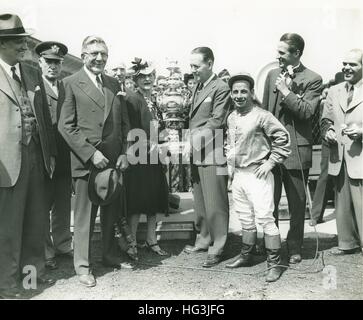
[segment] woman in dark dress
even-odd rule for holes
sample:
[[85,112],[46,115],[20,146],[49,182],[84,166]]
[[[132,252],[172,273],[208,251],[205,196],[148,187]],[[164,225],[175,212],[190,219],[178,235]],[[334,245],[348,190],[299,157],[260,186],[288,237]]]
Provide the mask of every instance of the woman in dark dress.
[[[145,246],[157,254],[162,255],[169,254],[161,249],[157,242],[156,231],[156,213],[166,213],[168,209],[168,187],[166,178],[162,165],[159,160],[154,163],[150,160],[150,154],[157,151],[157,141],[150,141],[150,128],[153,128],[155,124],[162,123],[161,113],[158,110],[152,96],[152,91],[155,78],[155,69],[149,64],[135,57],[133,69],[135,70],[134,78],[137,88],[135,93],[128,93],[126,97],[131,129],[142,129],[145,133],[145,137],[134,142],[134,147],[128,150],[135,150],[137,145],[144,145],[147,149],[145,162],[130,165],[125,176],[128,217],[128,223],[131,229],[132,234],[135,239],[141,213],[147,215],[147,232]],[[135,155],[140,156],[139,151]]]

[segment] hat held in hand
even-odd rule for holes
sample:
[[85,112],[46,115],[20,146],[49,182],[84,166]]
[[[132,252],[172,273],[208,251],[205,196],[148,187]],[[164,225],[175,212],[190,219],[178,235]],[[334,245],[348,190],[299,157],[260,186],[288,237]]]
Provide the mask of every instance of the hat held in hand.
[[120,173],[116,169],[112,168],[108,168],[102,169],[93,168],[90,174],[88,184],[88,192],[89,198],[93,204],[102,206],[107,205],[111,203],[116,200],[116,198],[120,196],[121,186],[122,181]]

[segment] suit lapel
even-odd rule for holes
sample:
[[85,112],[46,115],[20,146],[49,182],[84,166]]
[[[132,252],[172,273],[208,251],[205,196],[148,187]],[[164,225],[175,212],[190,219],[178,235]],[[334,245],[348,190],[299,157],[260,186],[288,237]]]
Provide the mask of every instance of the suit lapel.
[[193,90],[192,95],[192,103],[191,107],[189,111],[189,117],[192,113],[194,108],[194,103],[197,91],[198,85],[196,85]]
[[46,81],[43,81],[45,87],[46,93],[48,96],[57,101],[58,100],[58,96],[57,98],[56,94]]
[[65,92],[63,83],[62,81],[58,81],[58,96],[57,113],[57,121],[59,120],[62,104],[64,100],[65,96]]
[[339,88],[338,90],[339,104],[344,113],[347,109],[347,93],[345,83],[345,81]]
[[356,89],[355,90],[352,102],[351,101],[350,106],[347,107],[347,111],[355,107],[359,104],[362,103],[363,99],[362,94],[363,94],[362,89],[362,85]]
[[202,89],[203,90],[199,93],[197,98],[195,100],[196,91],[194,92],[193,101],[194,101],[191,113],[190,114],[194,113],[195,111],[207,97],[214,89],[216,85],[216,76],[214,76],[212,80],[208,83],[206,87]]
[[112,107],[113,101],[115,99],[115,95],[112,90],[112,86],[110,82],[107,77],[102,77],[102,80],[104,84],[105,103],[104,121],[106,121]]
[[[280,111],[276,109],[279,108],[279,102],[280,94],[277,90],[275,94],[272,90],[273,97],[273,100],[272,109],[268,110],[275,116],[278,117],[278,113]],[[275,84],[277,78],[280,73],[281,72],[277,72],[273,77],[271,82],[274,84]],[[273,86],[274,88],[276,87],[274,86]],[[281,70],[280,68],[279,70]]]
[[0,90],[4,92],[8,97],[12,99],[15,104],[19,105],[19,102],[16,96],[15,92],[15,88],[13,88],[8,75],[4,69],[0,66]]
[[79,80],[78,85],[80,89],[96,103],[98,107],[104,110],[105,104],[105,98],[86,73],[83,69],[81,69],[79,75]]
[[40,85],[40,81],[41,77],[40,72],[24,65],[20,64],[20,69],[22,81],[22,83],[25,87],[26,91],[32,107],[35,114],[37,117],[36,107],[34,101],[36,92],[41,90]]

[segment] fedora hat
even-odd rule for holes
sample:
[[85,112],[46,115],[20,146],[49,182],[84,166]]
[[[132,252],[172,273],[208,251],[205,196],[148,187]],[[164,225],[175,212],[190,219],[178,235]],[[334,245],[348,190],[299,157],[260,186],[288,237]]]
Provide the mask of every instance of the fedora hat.
[[29,29],[25,30],[22,23],[21,19],[17,15],[11,14],[3,14],[1,15],[0,16],[0,37],[17,37],[28,36],[35,32],[32,31],[34,30]]
[[91,171],[88,182],[88,195],[91,202],[96,205],[102,206],[107,205],[113,202],[116,198],[120,196],[121,188],[121,175],[117,169],[111,168],[98,169],[94,167]]

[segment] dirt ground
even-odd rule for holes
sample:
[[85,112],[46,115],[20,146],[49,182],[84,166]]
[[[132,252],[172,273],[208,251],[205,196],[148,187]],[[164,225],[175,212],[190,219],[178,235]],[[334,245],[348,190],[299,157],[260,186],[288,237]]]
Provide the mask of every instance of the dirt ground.
[[336,257],[328,254],[328,250],[337,245],[337,237],[327,234],[319,233],[319,256],[315,261],[316,240],[314,232],[305,234],[303,254],[304,261],[292,269],[287,269],[278,282],[267,284],[264,279],[264,271],[266,264],[264,256],[255,256],[255,263],[253,267],[235,269],[231,271],[225,268],[225,264],[238,254],[240,249],[241,237],[237,234],[230,233],[226,250],[225,260],[215,267],[207,269],[201,267],[207,253],[189,255],[183,252],[183,247],[192,241],[179,240],[161,241],[161,247],[170,253],[170,257],[159,257],[145,249],[139,249],[140,262],[134,270],[125,269],[115,270],[103,267],[99,261],[101,256],[100,240],[93,240],[94,273],[97,279],[97,287],[87,288],[80,285],[74,272],[72,261],[68,259],[58,259],[59,269],[51,271],[47,274],[57,280],[54,285],[23,292],[28,299],[40,299],[51,300],[55,299],[88,300],[102,299],[143,300],[147,299],[158,300],[199,300],[203,299],[218,300],[241,300],[302,299],[306,300],[337,299],[363,299],[363,256],[359,254]]

